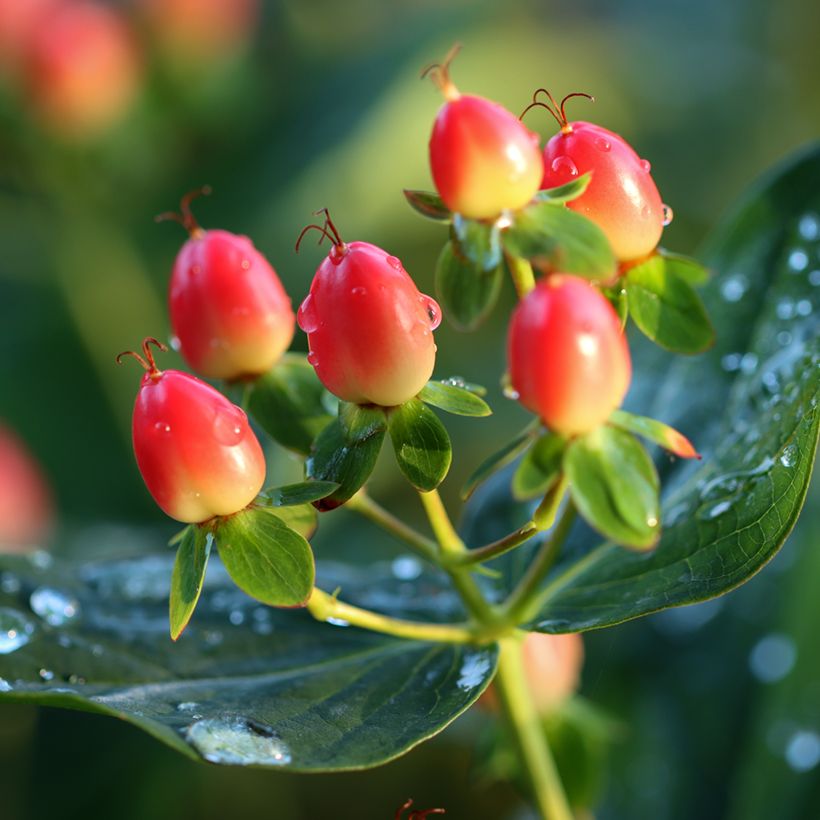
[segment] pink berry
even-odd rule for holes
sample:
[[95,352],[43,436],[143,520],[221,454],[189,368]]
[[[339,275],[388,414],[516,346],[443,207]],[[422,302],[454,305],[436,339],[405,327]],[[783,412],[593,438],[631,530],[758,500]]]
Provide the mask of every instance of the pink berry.
[[619,318],[606,298],[585,279],[562,274],[555,274],[541,281],[517,306],[513,314],[508,337],[508,360],[512,387],[525,407],[538,415],[552,431],[569,436],[585,433],[600,425],[619,407],[628,389],[631,377],[631,359]]
[[167,349],[153,338],[145,338],[142,356],[129,350],[116,358],[120,361],[125,354],[136,357],[146,370],[135,403],[132,428],[134,451],[140,471],[149,491],[159,506],[171,517],[184,523],[200,523],[217,516],[231,515],[247,507],[257,496],[264,482],[266,469],[262,449],[242,410],[209,385],[190,375],[176,370],[158,371],[149,345]]
[[290,300],[273,268],[247,237],[220,230],[203,231],[193,219],[188,205],[195,192],[182,199],[182,215],[162,215],[179,219],[191,234],[176,258],[170,283],[169,298],[172,327],[183,357],[192,369],[209,378],[235,380],[256,377],[266,372],[278,361],[289,346],[295,329],[295,319]]
[[335,244],[317,270],[309,292],[298,311],[297,318],[300,328],[307,333],[310,350],[309,358],[319,378],[328,390],[345,401],[386,406],[399,405],[415,396],[431,377],[434,365],[436,348],[432,332],[441,321],[440,308],[432,298],[420,293],[398,258],[367,242],[343,243],[328,216],[325,226],[308,226],[318,229]]

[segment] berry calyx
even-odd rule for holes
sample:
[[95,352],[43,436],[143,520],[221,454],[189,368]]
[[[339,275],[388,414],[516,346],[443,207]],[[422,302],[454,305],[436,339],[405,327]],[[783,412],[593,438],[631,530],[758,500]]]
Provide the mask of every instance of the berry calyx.
[[135,402],[132,427],[133,446],[139,469],[150,493],[166,514],[183,523],[201,523],[214,517],[231,515],[247,507],[257,496],[265,480],[265,461],[261,447],[242,410],[209,385],[193,376],[176,370],[160,371],[156,366],[150,346],[168,349],[151,336],[143,341],[142,355],[128,350],[116,357],[119,364],[125,356],[132,356],[140,362],[145,370]]
[[183,196],[179,213],[160,214],[158,220],[172,219],[183,225],[191,236],[176,256],[169,287],[169,305],[173,333],[178,340],[180,353],[191,368],[206,377],[230,380],[252,379],[268,371],[281,357],[290,345],[295,328],[295,318],[290,300],[272,266],[247,237],[220,230],[202,230],[190,210],[191,201],[197,196],[209,193],[210,189],[206,187]]
[[537,192],[543,177],[543,160],[540,153],[538,137],[527,129],[513,114],[496,102],[478,96],[461,94],[449,78],[449,64],[456,52],[452,49],[446,60],[425,70],[424,76],[430,75],[446,99],[436,117],[429,143],[430,166],[435,185],[442,199],[450,210],[472,219],[494,219],[506,210],[517,210],[529,203]]
[[555,274],[541,281],[516,307],[510,325],[508,339],[508,357],[511,385],[523,406],[538,415],[551,430],[566,436],[573,436],[591,431],[607,420],[612,412],[619,407],[628,389],[631,377],[631,359],[619,318],[607,299],[585,279],[564,274]]
[[[598,125],[582,121],[568,122],[565,112],[566,102],[573,97],[582,96],[592,100],[589,95],[578,93],[569,94],[559,103],[544,89],[538,89],[526,111],[534,107],[543,107],[555,117],[562,129],[548,141],[544,150],[544,174],[541,188],[553,188],[564,184],[591,171],[591,179],[584,194],[567,203],[567,207],[585,216],[598,225],[607,237],[618,260],[623,263],[639,260],[651,254],[659,243],[664,226],[671,220],[671,211],[662,201],[652,176],[649,162],[641,158],[622,137]],[[537,100],[539,93],[547,93],[552,105]]]
[[367,242],[344,243],[325,210],[326,221],[323,226],[311,225],[302,232],[299,242],[309,229],[316,229],[334,244],[317,269],[309,293],[298,310],[297,321],[308,337],[310,353],[308,358],[325,387],[343,401],[394,407],[416,396],[433,374],[436,348],[432,332],[440,324],[441,312],[434,299],[420,292],[398,258]]

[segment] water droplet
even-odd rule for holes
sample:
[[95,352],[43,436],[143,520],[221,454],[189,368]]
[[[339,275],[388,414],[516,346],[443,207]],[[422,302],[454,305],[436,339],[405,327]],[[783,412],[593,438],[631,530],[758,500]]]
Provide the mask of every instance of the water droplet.
[[785,756],[786,761],[793,770],[800,773],[809,771],[817,766],[820,761],[820,737],[816,732],[808,730],[799,730],[793,734],[786,745]]
[[732,508],[734,501],[729,499],[697,508],[696,517],[701,520],[708,521],[713,520],[721,516],[727,512]]
[[21,590],[21,582],[12,572],[5,572],[0,575],[0,591],[9,594],[15,594]]
[[28,557],[31,564],[38,569],[43,570],[48,569],[53,563],[53,556],[45,550],[38,550],[28,555]]
[[740,301],[747,291],[749,283],[747,278],[743,275],[738,274],[728,278],[721,284],[721,294],[726,301],[734,303]]
[[518,400],[520,396],[519,392],[510,384],[508,384],[503,386],[503,393],[504,397],[513,400]]
[[820,269],[815,269],[810,272],[808,276],[810,284],[815,287],[820,286]]
[[72,684],[86,684],[86,679],[79,675],[73,673],[68,676],[68,682]]
[[396,270],[401,271],[403,268],[401,261],[396,257],[389,254],[386,258],[387,263]]
[[647,526],[651,528],[658,526],[659,521],[657,517],[651,516],[646,519]]
[[171,433],[171,426],[165,422],[157,421],[154,425],[154,429],[160,433]]
[[777,304],[775,310],[777,317],[782,320],[787,320],[793,318],[795,309],[793,300],[787,298],[783,298]]
[[34,624],[17,611],[3,606],[0,610],[0,655],[9,654],[27,644],[35,630]]
[[392,561],[391,568],[393,574],[397,579],[404,580],[412,580],[417,578],[421,575],[422,569],[421,563],[414,556],[399,556]]
[[788,346],[792,341],[792,334],[787,331],[782,331],[777,334],[776,341],[782,346]]
[[206,630],[203,634],[204,641],[208,646],[215,647],[220,645],[224,638],[223,633],[218,630]]
[[809,258],[805,251],[798,249],[791,252],[788,258],[788,264],[791,270],[795,272],[801,272],[807,268],[809,262]]
[[12,686],[4,679],[0,677],[0,692],[5,692],[12,691]]
[[640,159],[640,165],[643,171],[647,173],[651,172],[651,163],[645,159]]
[[52,626],[60,626],[72,620],[79,614],[80,608],[78,601],[60,590],[48,587],[40,587],[31,594],[29,601],[32,611]]
[[456,683],[459,688],[465,691],[472,690],[482,684],[490,668],[490,661],[486,656],[479,654],[474,654],[466,656],[459,673],[459,678]]
[[238,626],[244,623],[245,619],[245,613],[238,609],[233,609],[229,614],[229,620],[232,625]]
[[104,647],[99,644],[92,644],[91,649],[92,655],[95,657],[101,657],[104,653]]
[[561,156],[554,158],[551,164],[551,168],[553,172],[558,174],[561,173],[567,174],[572,177],[578,176],[579,172],[575,163],[568,156]]
[[196,702],[188,701],[179,703],[176,707],[177,711],[184,712],[194,712],[200,707]]
[[351,294],[355,296],[366,296],[367,292],[366,288],[362,286],[356,286],[351,289]]
[[238,765],[288,765],[291,761],[291,754],[287,746],[268,725],[242,717],[225,717],[198,720],[187,729],[186,738],[206,760],[216,763]]
[[464,389],[466,388],[466,383],[465,379],[459,376],[452,376],[445,379],[441,380],[443,384]]
[[673,209],[668,205],[664,203],[662,207],[663,218],[662,221],[663,226],[667,226],[673,221],[674,215]]
[[424,294],[420,294],[419,299],[425,307],[430,324],[430,329],[435,330],[439,327],[442,317],[440,306],[438,304],[433,298]]
[[797,445],[792,443],[785,447],[779,459],[781,464],[785,467],[789,468],[794,466],[797,462],[799,458],[799,450]]
[[235,446],[242,440],[244,430],[247,423],[247,417],[242,409],[231,404],[219,408],[215,415],[212,426],[214,437],[218,442],[226,446]]
[[800,220],[798,226],[798,231],[801,237],[808,241],[813,241],[820,238],[820,222],[816,214],[811,213],[803,215]]
[[317,354],[311,350],[307,357],[307,361],[315,368],[317,367],[319,362]]
[[63,634],[59,635],[57,640],[59,646],[66,649],[72,647],[73,643],[71,639],[68,635]]
[[758,356],[755,354],[751,352],[744,354],[740,361],[740,368],[741,372],[747,375],[754,373],[758,365]]
[[793,641],[785,634],[773,633],[762,638],[753,648],[749,657],[749,664],[752,674],[760,681],[764,683],[774,683],[786,677],[793,668],[797,658],[797,650]]
[[301,304],[297,312],[297,322],[299,326],[304,332],[309,334],[314,332],[321,326],[316,312],[315,301],[312,295],[308,294]]
[[602,137],[596,137],[594,141],[594,146],[599,150],[603,152],[609,152],[611,149],[611,145],[609,141]]
[[243,258],[240,264],[242,270],[246,271],[250,270],[251,266],[251,263],[249,259],[245,258]]
[[181,351],[181,341],[178,336],[172,336],[169,341],[171,349],[177,352]]
[[811,315],[812,311],[812,305],[810,300],[806,299],[800,299],[795,306],[795,312],[800,316],[805,317]]
[[328,617],[325,622],[331,625],[339,627],[349,627],[350,623],[344,619],[333,617]]
[[45,668],[41,668],[38,673],[40,678],[45,682],[51,681],[54,677],[54,673],[52,670]]

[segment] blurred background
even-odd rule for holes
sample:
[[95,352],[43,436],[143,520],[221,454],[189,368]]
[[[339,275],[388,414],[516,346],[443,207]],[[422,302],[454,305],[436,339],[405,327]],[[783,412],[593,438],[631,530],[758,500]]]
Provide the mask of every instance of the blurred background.
[[[373,241],[401,258],[423,291],[433,293],[433,267],[445,233],[407,208],[400,188],[431,188],[425,147],[440,96],[418,73],[458,40],[465,45],[451,72],[461,89],[492,97],[517,113],[537,87],[594,93],[597,102],[573,101],[572,118],[592,119],[625,136],[651,163],[657,184],[676,215],[663,244],[690,254],[731,203],[762,171],[819,133],[820,14],[812,0],[649,2],[435,2],[431,0],[121,0],[0,0],[0,424],[23,442],[40,466],[47,485],[31,513],[54,551],[100,554],[157,549],[174,530],[142,486],[130,448],[130,413],[140,374],[136,366],[115,367],[114,356],[149,335],[168,339],[166,288],[174,255],[186,237],[178,224],[154,224],[153,215],[176,207],[182,193],[208,182],[215,192],[193,206],[202,225],[247,234],[270,259],[297,305],[323,253],[307,242],[296,256],[293,241],[316,209],[328,206],[344,238]],[[728,598],[588,636],[581,692],[600,709],[601,749],[583,751],[587,758],[612,747],[594,814],[600,818],[804,818],[820,814],[820,737],[793,716],[797,681],[813,685],[806,720],[820,722],[819,658],[806,625],[816,621],[820,560],[799,548],[820,541],[816,493],[795,535],[768,571]],[[527,817],[513,785],[474,743],[487,732],[485,716],[470,714],[426,747],[374,772],[316,777],[198,767],[123,724],[86,715],[4,706],[0,712],[0,818],[91,818],[352,818],[388,820],[409,794],[420,808],[442,805],[453,818]],[[484,332],[467,337],[442,324],[437,372],[488,385],[495,412],[476,441],[474,425],[451,424],[456,456],[449,487],[457,488],[476,463],[519,427],[524,415],[500,394],[504,327],[512,292]],[[419,515],[395,470],[385,462],[376,478],[379,498],[411,518]],[[282,451],[270,450],[270,476],[296,479],[298,468]],[[527,125],[550,136],[555,125],[544,111],[530,112]],[[333,553],[344,523],[319,542],[320,555]],[[173,353],[162,364],[182,366]]]

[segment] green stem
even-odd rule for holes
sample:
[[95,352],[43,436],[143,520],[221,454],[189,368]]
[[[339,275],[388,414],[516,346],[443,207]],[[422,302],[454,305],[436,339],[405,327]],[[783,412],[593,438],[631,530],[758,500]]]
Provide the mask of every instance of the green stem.
[[520,624],[531,616],[533,600],[537,595],[544,579],[555,561],[575,519],[576,511],[572,500],[568,501],[550,536],[544,543],[523,577],[502,608],[503,617],[509,624]]
[[535,286],[535,279],[531,263],[527,260],[510,254],[505,254],[508,268],[511,274],[516,291],[519,299],[523,299]]
[[369,496],[364,490],[361,490],[346,503],[347,509],[357,512],[375,524],[405,543],[427,560],[439,564],[437,543],[426,537],[382,507]]
[[469,550],[454,557],[449,563],[453,565],[463,566],[482,563],[498,557],[516,548],[530,539],[542,530],[531,520],[517,530],[498,540],[477,548]]
[[433,490],[428,492],[419,492],[420,499],[424,507],[434,533],[443,553],[453,555],[465,552],[466,548],[451,521],[438,491]]
[[559,775],[531,696],[526,679],[521,638],[511,637],[500,641],[499,663],[495,683],[503,710],[517,747],[524,770],[528,778],[536,805],[543,820],[573,820],[573,815],[564,792]]
[[315,586],[307,605],[307,609],[316,620],[324,622],[331,618],[342,620],[350,624],[380,633],[417,640],[464,644],[479,642],[476,630],[470,624],[441,624],[425,623],[393,618],[345,603]]

